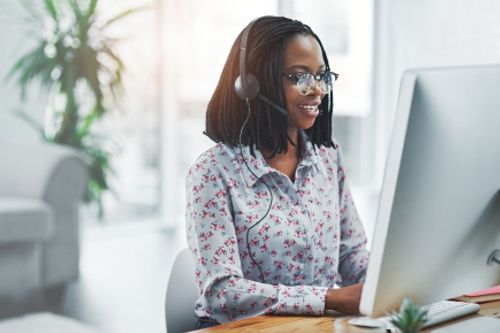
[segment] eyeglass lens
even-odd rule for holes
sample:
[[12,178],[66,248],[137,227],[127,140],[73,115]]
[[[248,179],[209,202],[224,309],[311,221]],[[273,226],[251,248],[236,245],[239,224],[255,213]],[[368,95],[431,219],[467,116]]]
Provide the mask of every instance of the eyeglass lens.
[[308,73],[303,73],[298,77],[297,84],[298,90],[301,95],[306,95],[310,94],[313,90],[315,85],[317,84],[323,94],[329,93],[332,89],[335,79],[334,74],[330,72],[321,74],[318,80],[316,78],[314,74]]

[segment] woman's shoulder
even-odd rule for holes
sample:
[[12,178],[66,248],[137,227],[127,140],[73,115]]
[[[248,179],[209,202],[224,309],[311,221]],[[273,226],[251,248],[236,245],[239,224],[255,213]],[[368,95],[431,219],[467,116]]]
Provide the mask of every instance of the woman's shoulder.
[[333,146],[328,147],[324,145],[319,146],[318,153],[320,157],[330,159],[337,160],[342,153],[341,145],[339,143],[337,139],[333,138],[332,137]]
[[198,173],[204,170],[206,171],[216,169],[223,167],[227,167],[232,164],[235,157],[235,153],[234,148],[226,144],[222,143],[218,143],[213,146],[204,152],[199,155],[195,161],[191,166],[189,170],[189,174],[192,174],[194,172]]
[[235,150],[232,146],[222,143],[217,143],[199,155],[195,162],[210,163],[220,162],[222,161],[233,158],[235,154]]

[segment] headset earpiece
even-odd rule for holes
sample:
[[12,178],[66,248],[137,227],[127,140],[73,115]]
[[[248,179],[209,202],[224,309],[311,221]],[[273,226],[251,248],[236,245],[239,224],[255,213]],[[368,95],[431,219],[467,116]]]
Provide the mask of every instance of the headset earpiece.
[[260,84],[255,75],[246,72],[245,65],[246,67],[246,52],[249,34],[253,24],[258,20],[256,19],[252,20],[243,32],[241,41],[240,52],[240,60],[239,65],[240,75],[236,78],[234,86],[235,87],[235,91],[238,97],[247,102],[257,97],[273,109],[285,116],[289,116],[287,110],[273,102],[268,98],[260,94]]
[[[235,89],[236,93],[241,99],[246,100],[246,99],[251,100],[255,98],[259,94],[260,90],[260,85],[258,80],[253,74],[247,73],[243,75],[238,76],[235,82]],[[242,81],[242,77],[245,77],[246,84],[244,85]]]
[[240,62],[239,64],[240,74],[235,81],[235,91],[239,98],[246,100],[251,100],[255,98],[259,94],[260,90],[260,86],[259,82],[255,76],[251,73],[247,73],[245,68],[246,64],[246,51],[248,40],[249,34],[253,25],[257,19],[250,22],[243,32],[241,41],[240,50]]

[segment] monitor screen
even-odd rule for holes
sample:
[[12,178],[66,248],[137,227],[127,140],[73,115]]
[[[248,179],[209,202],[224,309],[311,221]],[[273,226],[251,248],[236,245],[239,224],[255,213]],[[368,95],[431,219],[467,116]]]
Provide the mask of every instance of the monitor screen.
[[409,70],[403,75],[392,139],[390,145],[373,239],[371,256],[361,300],[360,310],[364,315],[379,316],[398,308],[404,297],[408,297],[418,304],[427,304],[500,283],[500,265],[487,258],[500,246],[500,65]]

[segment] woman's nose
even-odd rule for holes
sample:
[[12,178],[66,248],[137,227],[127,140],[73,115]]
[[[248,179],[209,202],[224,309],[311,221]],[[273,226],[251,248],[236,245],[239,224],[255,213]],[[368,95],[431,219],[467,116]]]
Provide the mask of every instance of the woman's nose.
[[321,88],[320,87],[320,81],[315,80],[314,85],[313,85],[309,95],[318,96],[322,96],[323,94],[323,92]]

